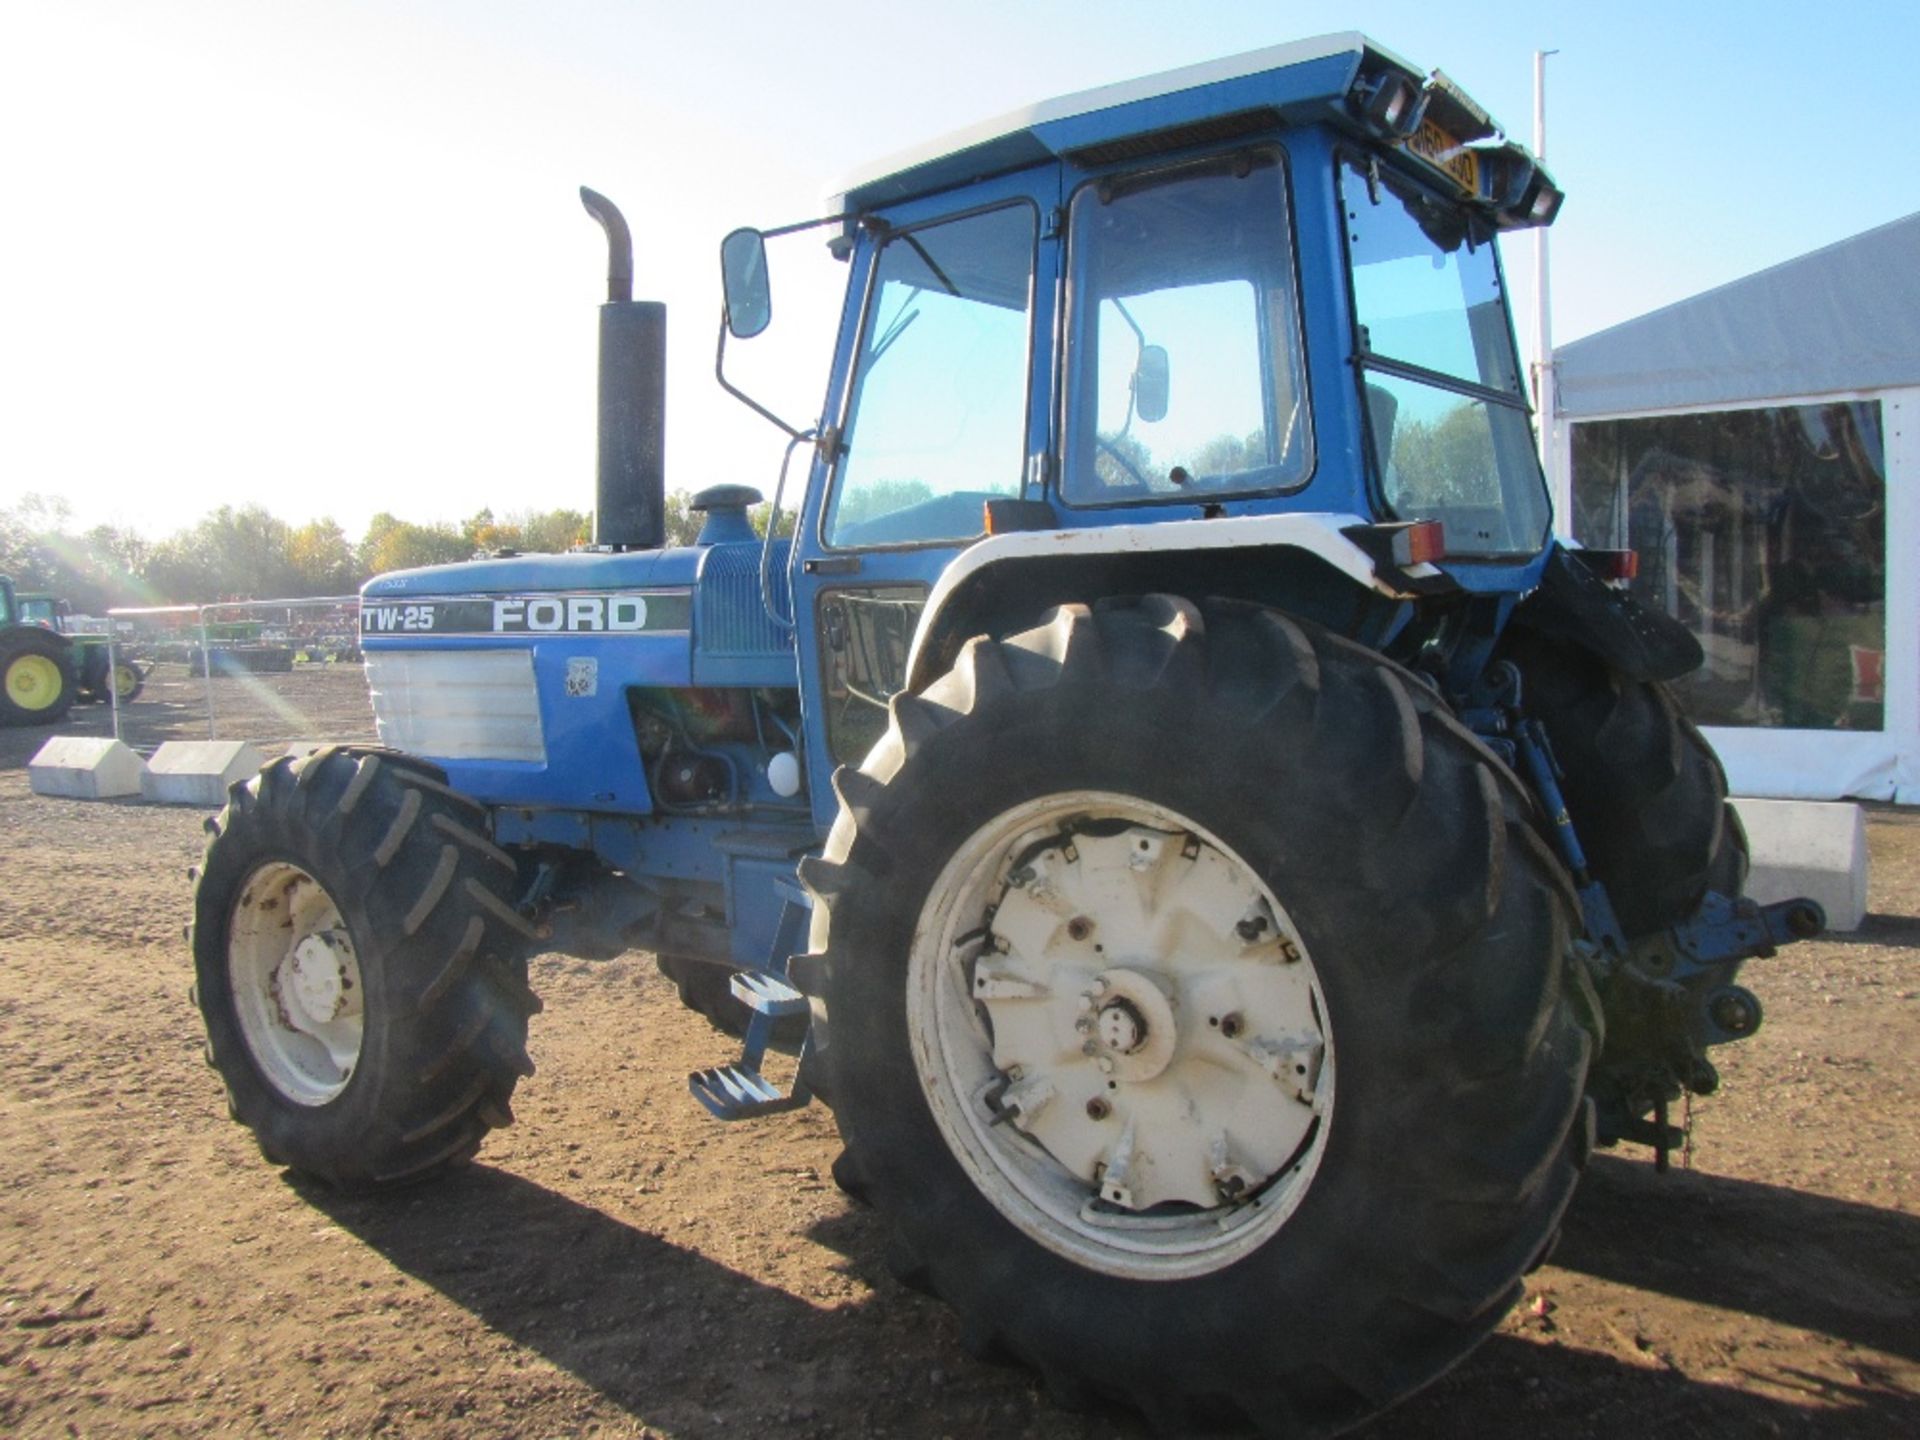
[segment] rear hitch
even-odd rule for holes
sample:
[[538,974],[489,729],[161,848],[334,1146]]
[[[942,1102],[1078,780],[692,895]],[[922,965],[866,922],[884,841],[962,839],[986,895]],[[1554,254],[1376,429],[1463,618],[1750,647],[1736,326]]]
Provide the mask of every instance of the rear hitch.
[[[1800,898],[1766,904],[1709,893],[1693,919],[1635,943],[1622,970],[1635,972],[1652,984],[1676,987],[1686,998],[1687,1028],[1703,1047],[1747,1038],[1759,1028],[1762,1012],[1758,999],[1731,980],[1741,961],[1773,956],[1779,946],[1814,937],[1825,928],[1825,911],[1816,901]],[[1709,1092],[1689,1084],[1695,1094]]]
[[1606,1042],[1589,1082],[1596,1099],[1601,1143],[1629,1140],[1654,1147],[1656,1168],[1665,1171],[1669,1152],[1685,1143],[1686,1131],[1667,1122],[1668,1103],[1684,1094],[1709,1095],[1717,1089],[1720,1075],[1705,1053],[1708,1047],[1748,1038],[1760,1028],[1764,1014],[1758,997],[1733,981],[1742,961],[1773,956],[1780,946],[1816,936],[1825,926],[1824,910],[1804,897],[1765,905],[1710,893],[1691,920],[1633,943],[1625,956],[1616,960],[1594,946],[1587,951],[1606,1019]]

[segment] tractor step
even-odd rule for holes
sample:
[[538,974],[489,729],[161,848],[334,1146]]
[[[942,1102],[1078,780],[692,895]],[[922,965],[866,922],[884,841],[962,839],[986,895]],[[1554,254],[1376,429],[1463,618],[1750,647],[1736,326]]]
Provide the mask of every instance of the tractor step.
[[731,993],[750,1010],[775,1018],[808,1014],[809,1004],[806,996],[780,978],[761,971],[740,971],[733,974],[731,981]]
[[797,1109],[806,1105],[811,1097],[804,1087],[797,1085],[790,1095],[755,1070],[736,1063],[694,1072],[688,1077],[691,1094],[711,1113],[721,1120],[743,1119]]
[[730,1064],[694,1072],[688,1077],[691,1094],[713,1115],[722,1120],[735,1120],[799,1109],[810,1102],[811,1092],[804,1079],[811,1041],[803,1041],[800,1063],[790,1094],[761,1074],[760,1066],[779,1018],[809,1014],[808,998],[783,978],[788,959],[802,943],[811,900],[798,886],[775,881],[783,903],[767,969],[742,970],[731,976],[730,991],[751,1013],[739,1059]]

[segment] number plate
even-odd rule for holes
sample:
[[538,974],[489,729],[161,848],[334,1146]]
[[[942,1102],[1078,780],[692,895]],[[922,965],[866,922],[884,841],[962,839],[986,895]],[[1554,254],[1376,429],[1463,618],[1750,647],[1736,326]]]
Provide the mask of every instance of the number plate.
[[1445,172],[1465,191],[1476,194],[1479,188],[1478,157],[1442,128],[1429,121],[1423,121],[1416,132],[1407,142],[1408,149],[1431,165]]

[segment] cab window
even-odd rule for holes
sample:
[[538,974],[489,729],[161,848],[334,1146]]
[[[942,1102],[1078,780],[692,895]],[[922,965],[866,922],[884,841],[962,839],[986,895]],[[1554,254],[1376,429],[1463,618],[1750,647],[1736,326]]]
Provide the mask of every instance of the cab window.
[[1023,203],[891,233],[876,259],[847,419],[847,449],[825,517],[824,538],[831,547],[861,547],[956,541],[983,533],[985,500],[1019,495],[1025,469],[1031,306],[1037,218],[1033,207]]
[[1072,356],[1092,357],[1072,373],[1062,498],[1075,506],[1200,500],[1294,488],[1311,473],[1312,452],[1284,174],[1276,152],[1241,153],[1173,170],[1084,186],[1072,201],[1070,237],[1074,280]]
[[1505,555],[1533,552],[1542,543],[1550,520],[1549,501],[1537,455],[1494,242],[1461,204],[1368,161],[1348,158],[1341,170],[1359,365],[1373,459],[1381,497],[1398,519],[1442,521],[1450,555]]

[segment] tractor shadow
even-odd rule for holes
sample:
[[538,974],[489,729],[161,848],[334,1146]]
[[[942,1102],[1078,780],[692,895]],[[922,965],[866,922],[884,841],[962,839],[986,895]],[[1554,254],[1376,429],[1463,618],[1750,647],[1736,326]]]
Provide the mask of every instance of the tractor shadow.
[[1917,1361],[1920,1355],[1920,1217],[1756,1182],[1677,1170],[1661,1177],[1648,1162],[1600,1155],[1591,1165],[1566,1218],[1553,1265],[1625,1286],[1765,1319]]
[[[293,1182],[306,1200],[394,1264],[505,1337],[579,1379],[636,1420],[685,1438],[760,1430],[789,1435],[1017,1436],[1048,1440],[1139,1440],[1152,1433],[1136,1415],[1109,1407],[1074,1415],[1048,1404],[1024,1369],[979,1364],[961,1350],[951,1313],[888,1278],[884,1228],[871,1213],[851,1207],[811,1225],[805,1237],[845,1257],[842,1272],[870,1283],[874,1294],[854,1303],[793,1293],[507,1172],[476,1166],[417,1194],[374,1200],[344,1198]],[[1871,1272],[1912,1275],[1913,1220],[1775,1189],[1683,1175],[1652,1188],[1635,1167],[1601,1161],[1576,1207],[1557,1264],[1716,1305],[1731,1305],[1910,1356],[1916,1348],[1913,1320],[1811,1292],[1789,1277],[1730,1289],[1725,1275],[1738,1251],[1765,1257],[1778,1239],[1806,1246],[1808,1236]],[[1839,1409],[1820,1411],[1594,1353],[1498,1335],[1438,1384],[1363,1429],[1374,1437],[1537,1437],[1544,1424],[1566,1436],[1613,1436],[1632,1428],[1693,1435],[1920,1433],[1920,1406],[1892,1385],[1845,1387],[1808,1375],[1807,1396]],[[1764,1219],[1756,1241],[1743,1222],[1722,1226],[1756,1204]]]
[[1843,947],[1877,947],[1903,949],[1920,948],[1920,916],[1869,911],[1863,916],[1861,924],[1856,930],[1845,932],[1827,932],[1819,936],[1819,944]]
[[[503,1170],[475,1165],[409,1195],[347,1198],[289,1177],[287,1182],[308,1202],[404,1272],[436,1290],[496,1332],[580,1379],[637,1421],[679,1437],[744,1434],[1022,1435],[1049,1414],[1022,1373],[978,1367],[960,1350],[946,1309],[887,1281],[875,1297],[849,1302],[838,1294],[798,1293],[751,1277],[684,1246]],[[881,1271],[879,1227],[862,1214],[842,1231],[858,1254],[849,1272]],[[1048,1428],[1034,1433],[1140,1437],[1148,1433],[1128,1416],[1094,1430]],[[826,1279],[815,1261],[803,1292]]]
[[1806,1406],[1749,1390],[1695,1380],[1671,1369],[1631,1364],[1591,1350],[1537,1344],[1498,1334],[1432,1387],[1354,1433],[1365,1440],[1478,1440],[1482,1437],[1554,1437],[1558,1440],[1619,1440],[1623,1437],[1713,1437],[1717,1440],[1745,1440],[1753,1436],[1892,1437],[1920,1434],[1920,1401],[1888,1379],[1852,1384],[1819,1375],[1781,1371],[1766,1377],[1774,1387],[1804,1395]]

